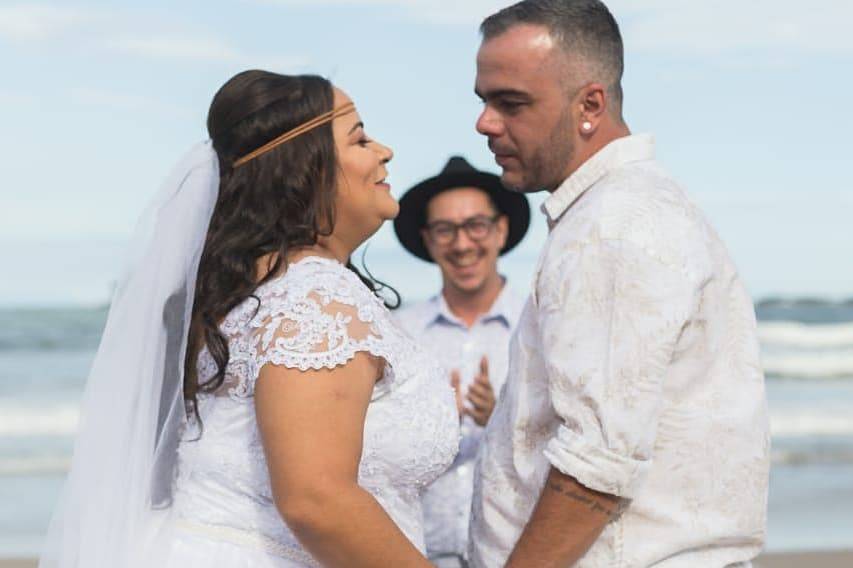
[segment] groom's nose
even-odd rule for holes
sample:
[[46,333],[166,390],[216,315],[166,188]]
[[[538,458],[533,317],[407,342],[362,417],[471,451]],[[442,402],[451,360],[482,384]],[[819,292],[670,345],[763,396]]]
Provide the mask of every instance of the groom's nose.
[[503,120],[500,114],[494,109],[490,105],[486,104],[483,109],[478,118],[475,125],[477,132],[490,138],[499,136],[503,134],[505,130]]

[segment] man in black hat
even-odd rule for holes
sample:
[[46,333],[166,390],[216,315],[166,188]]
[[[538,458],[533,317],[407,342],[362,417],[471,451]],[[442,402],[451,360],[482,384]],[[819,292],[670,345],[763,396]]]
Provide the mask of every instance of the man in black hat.
[[428,488],[423,499],[425,518],[427,552],[434,564],[441,567],[464,567],[473,479],[473,466],[483,427],[489,418],[506,375],[509,337],[521,312],[523,300],[511,291],[497,267],[498,257],[518,245],[529,225],[530,211],[525,195],[505,190],[496,175],[476,170],[461,157],[452,157],[440,174],[415,185],[400,199],[400,212],[395,221],[395,230],[403,246],[415,256],[438,265],[442,275],[442,289],[434,298],[399,311],[399,318],[403,326],[439,359],[450,371],[449,382],[456,388],[463,433],[459,454],[451,469]]

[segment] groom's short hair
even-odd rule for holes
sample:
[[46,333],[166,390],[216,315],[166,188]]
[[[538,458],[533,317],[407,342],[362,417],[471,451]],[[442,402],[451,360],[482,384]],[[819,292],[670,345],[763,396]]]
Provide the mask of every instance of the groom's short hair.
[[500,35],[516,25],[525,24],[539,25],[547,28],[567,56],[581,61],[587,69],[589,79],[603,84],[616,108],[616,116],[620,116],[623,96],[621,83],[624,67],[624,51],[622,37],[617,22],[604,3],[599,0],[524,0],[499,11],[485,19],[479,27],[485,41]]

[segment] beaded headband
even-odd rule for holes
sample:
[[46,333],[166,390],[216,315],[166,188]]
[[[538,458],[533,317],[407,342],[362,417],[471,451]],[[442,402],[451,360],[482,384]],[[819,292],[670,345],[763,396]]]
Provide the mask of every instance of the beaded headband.
[[356,107],[353,102],[348,102],[316,117],[288,131],[253,151],[235,160],[232,167],[236,168],[286,142],[317,127],[332,121],[336,118],[354,112]]

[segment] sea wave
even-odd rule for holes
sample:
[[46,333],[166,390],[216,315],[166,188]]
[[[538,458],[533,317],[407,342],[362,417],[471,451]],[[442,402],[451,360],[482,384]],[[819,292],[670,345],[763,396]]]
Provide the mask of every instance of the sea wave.
[[804,324],[799,322],[785,321],[778,321],[774,322],[761,322],[758,326],[758,336],[763,345],[770,347],[790,347],[798,349],[808,349],[853,348],[853,324],[849,323],[837,324]]
[[31,475],[54,474],[66,473],[70,469],[71,455],[56,455],[54,456],[7,457],[0,457],[0,475],[10,476],[17,475]]
[[39,406],[33,406],[17,404],[11,402],[0,405],[0,436],[73,436],[77,429],[80,411],[78,403],[70,402],[65,402]]
[[793,321],[811,324],[840,323],[853,323],[853,298],[843,301],[836,301],[814,298],[816,299],[803,299],[787,300],[783,299],[771,300],[762,300],[755,305],[756,313],[759,320],[768,321]]
[[[38,403],[9,400],[0,402],[0,437],[41,436],[71,437],[76,433],[80,416],[80,406],[78,401],[70,400],[48,403]],[[853,400],[845,400],[833,399],[830,404],[823,400],[815,408],[804,402],[791,408],[790,402],[771,404],[771,418],[772,432],[774,436],[837,435],[853,435]]]
[[775,412],[771,406],[771,433],[773,437],[783,437],[787,438],[813,436],[848,436],[853,435],[853,408],[843,408],[839,407],[828,409],[787,409]]
[[[0,407],[0,438],[19,440],[0,453],[0,475],[25,475],[65,473],[70,465],[70,441],[76,430],[79,418],[79,405],[68,403],[42,407]],[[795,408],[771,405],[772,460],[774,464],[795,465],[813,463],[853,463],[853,445],[849,442],[853,437],[853,409],[843,400],[829,407],[811,408]],[[38,437],[55,437],[66,439],[68,444],[64,452],[38,442]],[[35,438],[34,445],[28,438]],[[37,455],[27,455],[34,451]]]
[[853,464],[853,448],[835,448],[830,450],[821,448],[811,448],[807,447],[795,448],[786,447],[782,448],[773,447],[771,451],[771,463],[774,465],[805,465],[818,463],[823,464]]
[[[67,402],[40,407],[5,405],[0,406],[0,437],[26,436],[49,436],[72,437],[76,432],[80,415],[79,403]],[[824,405],[818,408],[810,408],[802,406],[796,408],[771,406],[771,430],[774,436],[853,435],[853,401],[836,401],[830,408]]]
[[[68,472],[71,462],[71,455],[65,456],[53,456],[0,458],[0,476],[22,476],[53,474],[64,474]],[[784,448],[773,448],[771,454],[771,460],[774,465],[803,465],[816,463],[831,464],[853,464],[853,449],[843,451],[824,451],[805,448],[798,449]]]
[[805,324],[794,321],[765,321],[758,324],[758,331],[764,368],[768,377],[783,377],[812,379],[829,378],[853,378],[853,323]]
[[106,308],[79,308],[45,309],[0,309],[0,351],[33,350],[39,351],[70,350],[93,350],[97,348],[106,319]]
[[848,379],[853,378],[853,350],[840,352],[826,353],[811,353],[773,354],[765,352],[762,356],[762,361],[765,373],[770,378],[830,379]]

